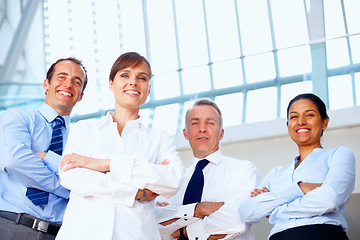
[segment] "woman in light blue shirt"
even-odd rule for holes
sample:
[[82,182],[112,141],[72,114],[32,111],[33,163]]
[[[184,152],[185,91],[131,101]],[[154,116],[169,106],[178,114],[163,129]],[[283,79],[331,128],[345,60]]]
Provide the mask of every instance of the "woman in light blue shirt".
[[337,240],[348,239],[346,235],[347,225],[344,215],[344,208],[354,188],[355,182],[355,158],[353,153],[349,148],[342,146],[332,149],[324,149],[321,144],[320,139],[329,122],[329,118],[326,112],[326,106],[320,98],[313,94],[300,94],[290,101],[287,110],[287,123],[289,135],[298,146],[299,154],[295,157],[294,162],[286,166],[277,166],[263,179],[258,188],[253,191],[250,197],[241,203],[239,211],[242,220],[249,223],[257,223],[267,216],[270,223],[274,225],[269,236],[269,240],[302,239],[313,240],[332,239]]

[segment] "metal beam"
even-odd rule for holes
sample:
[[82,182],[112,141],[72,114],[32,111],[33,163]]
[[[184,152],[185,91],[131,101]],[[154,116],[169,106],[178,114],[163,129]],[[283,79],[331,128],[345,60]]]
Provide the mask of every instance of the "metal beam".
[[21,19],[14,36],[3,67],[0,76],[0,81],[11,81],[19,59],[24,47],[25,40],[27,39],[27,35],[29,31],[40,2],[42,0],[28,0],[22,15]]

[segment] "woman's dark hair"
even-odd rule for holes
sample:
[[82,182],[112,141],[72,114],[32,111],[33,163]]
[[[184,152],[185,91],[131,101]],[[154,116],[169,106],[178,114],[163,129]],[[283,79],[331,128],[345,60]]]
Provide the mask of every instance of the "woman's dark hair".
[[50,84],[50,82],[53,76],[55,69],[56,65],[61,62],[64,61],[72,61],[72,62],[77,64],[83,69],[85,74],[84,79],[83,87],[82,89],[82,93],[83,93],[86,87],[88,80],[87,73],[87,69],[83,66],[82,61],[77,59],[78,58],[70,57],[68,58],[63,58],[59,59],[54,63],[51,65],[47,72],[47,76],[46,76]]
[[114,63],[111,69],[109,78],[112,82],[113,81],[117,72],[123,69],[130,67],[135,67],[139,65],[140,64],[144,63],[148,66],[150,74],[149,78],[151,78],[152,74],[150,65],[146,58],[135,52],[127,52],[118,57],[116,61]]
[[326,105],[325,104],[319,97],[314,94],[310,93],[303,93],[305,94],[300,94],[293,98],[289,103],[289,104],[287,108],[287,122],[289,119],[289,110],[292,104],[297,101],[303,99],[308,99],[312,101],[316,106],[321,116],[321,118],[322,120],[329,119],[329,117],[327,113]]

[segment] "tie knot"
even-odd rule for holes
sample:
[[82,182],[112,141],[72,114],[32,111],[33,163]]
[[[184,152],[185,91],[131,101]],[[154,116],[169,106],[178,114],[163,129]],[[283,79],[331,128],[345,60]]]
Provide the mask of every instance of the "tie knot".
[[54,122],[55,121],[54,129],[55,127],[59,128],[65,125],[65,121],[63,117],[59,115],[55,118]]
[[202,159],[204,160],[201,160],[197,163],[196,168],[196,169],[203,170],[204,168],[209,162],[207,159]]

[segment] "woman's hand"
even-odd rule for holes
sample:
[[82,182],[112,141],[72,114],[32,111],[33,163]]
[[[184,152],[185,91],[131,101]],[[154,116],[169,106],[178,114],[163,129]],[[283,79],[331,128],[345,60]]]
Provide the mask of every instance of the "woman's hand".
[[269,190],[265,187],[261,188],[263,189],[259,189],[257,188],[252,191],[250,197],[255,197],[259,195],[260,194],[267,192],[269,192]]
[[60,168],[64,171],[70,170],[71,169],[80,167],[101,172],[109,172],[110,170],[110,159],[100,159],[92,158],[84,156],[74,153],[69,153],[71,154],[66,154],[62,159],[60,163]]

